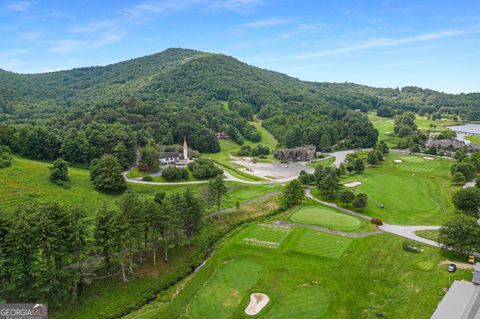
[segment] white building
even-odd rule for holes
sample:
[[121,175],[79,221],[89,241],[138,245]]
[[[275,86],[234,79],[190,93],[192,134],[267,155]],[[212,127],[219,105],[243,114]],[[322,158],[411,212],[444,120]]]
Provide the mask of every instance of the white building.
[[165,165],[186,165],[189,163],[188,150],[188,146],[186,140],[186,138],[184,138],[183,148],[182,152],[177,151],[165,152],[161,152],[159,156],[159,158],[160,164]]

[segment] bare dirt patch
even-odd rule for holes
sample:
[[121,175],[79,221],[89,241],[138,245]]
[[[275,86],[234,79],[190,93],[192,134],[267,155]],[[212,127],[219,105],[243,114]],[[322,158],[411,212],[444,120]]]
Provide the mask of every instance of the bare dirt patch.
[[352,182],[344,184],[345,188],[346,187],[352,188],[360,185],[363,183],[357,181],[353,181],[355,182]]
[[257,314],[267,305],[270,300],[268,296],[266,294],[260,293],[252,293],[250,296],[250,302],[246,309],[245,308],[245,313],[252,316]]
[[455,264],[458,267],[456,268],[467,270],[472,270],[474,269],[474,265],[472,264],[464,263],[460,262],[456,262],[448,260],[444,260],[439,263],[441,265]]

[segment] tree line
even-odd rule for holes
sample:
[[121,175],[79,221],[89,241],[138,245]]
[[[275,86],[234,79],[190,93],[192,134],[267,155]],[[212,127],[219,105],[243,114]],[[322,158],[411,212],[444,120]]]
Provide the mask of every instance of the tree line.
[[160,258],[167,262],[170,251],[192,243],[192,239],[199,233],[204,223],[204,206],[199,198],[188,189],[182,193],[157,193],[153,199],[141,197],[133,193],[127,193],[120,201],[118,205],[104,205],[98,209],[93,220],[79,207],[64,206],[54,202],[44,203],[34,203],[17,207],[14,217],[9,218],[0,213],[0,295],[8,301],[25,302],[36,300],[56,306],[65,301],[80,296],[86,284],[98,277],[111,276],[118,277],[125,281],[135,274],[135,266],[146,262],[145,254],[151,255],[150,262],[155,265]]

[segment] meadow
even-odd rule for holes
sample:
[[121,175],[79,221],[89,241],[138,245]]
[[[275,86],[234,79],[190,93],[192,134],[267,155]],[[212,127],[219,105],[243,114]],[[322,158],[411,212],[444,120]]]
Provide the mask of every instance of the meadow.
[[[234,164],[230,163],[231,157],[236,155],[234,154],[240,150],[241,146],[230,139],[221,139],[219,143],[221,151],[217,153],[202,153],[202,156],[210,158],[215,160],[223,164],[226,164],[230,166],[234,166]],[[247,145],[252,146],[259,144],[269,147],[271,154],[264,159],[257,158],[253,158],[259,162],[270,162],[274,161],[273,154],[277,146],[278,142],[273,135],[262,126],[261,122],[255,121],[248,122],[256,127],[261,135],[261,139],[259,143],[255,142],[255,143],[245,139],[243,145]]]
[[[363,183],[353,189],[356,193],[363,192],[369,196],[368,206],[360,212],[367,215],[379,218],[388,223],[410,225],[441,225],[454,216],[455,210],[450,198],[453,191],[458,188],[451,185],[450,167],[454,162],[445,159],[437,158],[428,160],[420,156],[391,152],[386,156],[385,161],[374,167],[369,167],[362,174],[350,174],[340,180],[342,184],[357,181]],[[320,197],[319,191],[315,189],[311,192],[316,196]],[[393,161],[401,159],[402,163],[397,164]]]
[[[51,163],[29,160],[14,155],[12,166],[0,170],[1,181],[0,186],[0,209],[9,212],[13,211],[17,205],[37,201],[43,202],[54,201],[68,205],[81,205],[92,217],[95,211],[105,202],[112,203],[119,200],[123,195],[109,195],[98,192],[92,186],[88,169],[69,167],[69,174],[71,178],[71,187],[67,189],[57,186],[49,181]],[[272,184],[252,185],[234,182],[225,183],[229,189],[229,193],[222,203],[222,208],[233,207],[237,202],[241,203],[263,195],[269,192],[279,192],[283,187],[278,184]],[[152,196],[158,192],[179,192],[189,188],[198,194],[204,194],[206,186],[201,184],[183,185],[153,185],[129,183],[129,189],[133,192],[146,196]],[[209,211],[216,210],[212,207]]]
[[[387,145],[392,146],[397,145],[399,141],[398,137],[392,135],[394,132],[394,122],[393,118],[389,118],[377,116],[375,112],[369,112],[368,116],[374,127],[379,131],[379,135],[378,139],[386,141]],[[433,120],[417,115],[415,121],[419,130],[425,131],[438,132],[446,131],[449,129],[446,127],[458,124],[459,123],[449,119]]]
[[[468,271],[460,270],[453,274],[447,272],[445,266],[439,264],[442,260],[456,258],[448,255],[435,248],[427,247],[420,253],[410,253],[402,249],[402,238],[388,234],[352,239],[318,232],[314,230],[295,228],[288,231],[280,231],[265,225],[252,225],[228,238],[201,270],[161,295],[153,302],[130,314],[125,318],[206,318],[214,315],[219,318],[246,318],[244,311],[251,292],[261,292],[270,296],[270,303],[255,317],[260,318],[357,318],[377,318],[429,318],[443,294],[442,289],[449,286],[454,279],[468,278],[472,275]],[[257,242],[275,242],[276,246],[249,244],[244,238],[255,238]]]

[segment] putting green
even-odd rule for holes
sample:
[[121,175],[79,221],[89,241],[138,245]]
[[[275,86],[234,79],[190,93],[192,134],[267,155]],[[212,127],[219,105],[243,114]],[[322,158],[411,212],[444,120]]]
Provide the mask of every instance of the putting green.
[[318,206],[309,206],[303,207],[294,213],[290,218],[293,223],[316,225],[341,230],[350,231],[359,229],[363,226],[362,222],[358,219],[352,216],[347,215],[327,206],[320,205]]
[[280,303],[274,304],[269,312],[267,317],[273,319],[307,318],[320,318],[326,310],[329,304],[329,297],[320,286],[300,288],[284,296],[280,301]]
[[291,250],[298,253],[307,254],[322,257],[337,259],[343,255],[350,244],[352,240],[348,238],[333,235],[322,233],[318,231],[309,229],[298,229],[293,239],[292,237],[292,243]]
[[240,304],[243,298],[262,276],[263,267],[253,262],[245,260],[239,261],[230,261],[218,268],[207,281],[189,304],[185,314],[187,318],[211,318],[213,314],[216,318],[229,318]]

